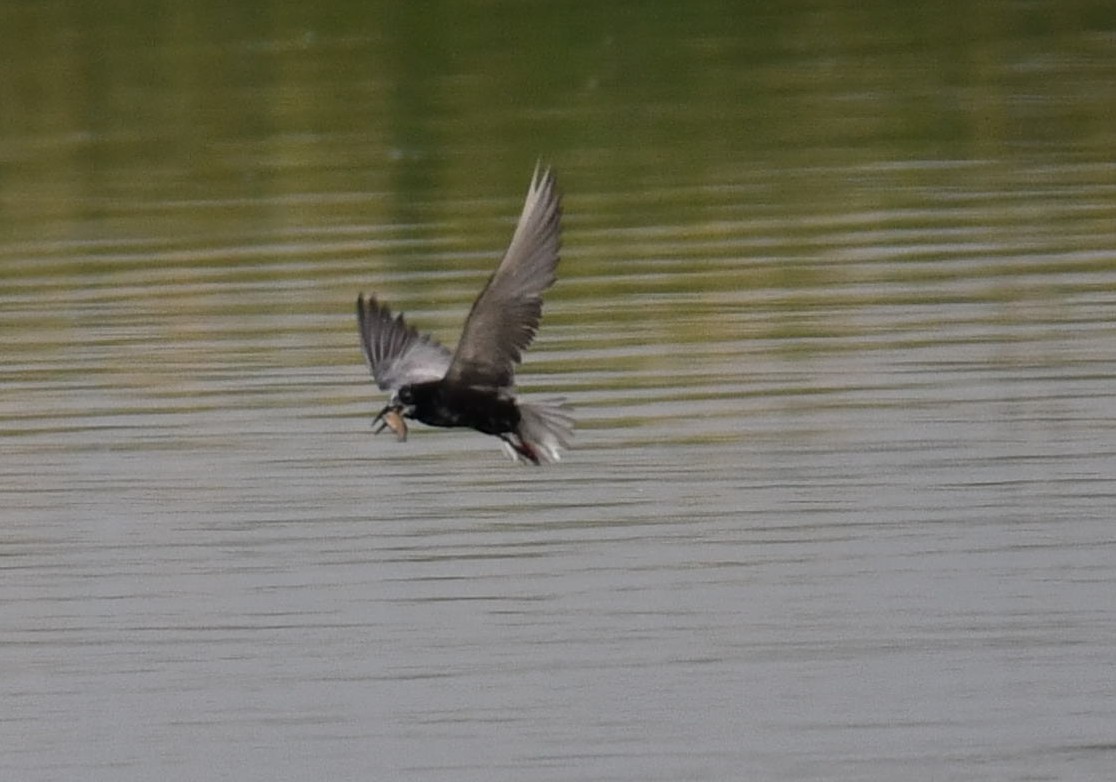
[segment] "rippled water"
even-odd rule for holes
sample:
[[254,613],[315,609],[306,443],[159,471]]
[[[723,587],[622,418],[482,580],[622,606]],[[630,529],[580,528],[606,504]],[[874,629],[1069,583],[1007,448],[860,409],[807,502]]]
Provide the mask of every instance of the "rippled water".
[[[62,118],[47,136],[4,125],[4,238],[0,243],[2,598],[0,769],[10,779],[387,779],[391,780],[1104,779],[1113,762],[1116,536],[1112,528],[1116,405],[1116,170],[1095,125],[1041,107],[1018,109],[1033,131],[972,146],[932,135],[897,149],[890,134],[852,133],[845,116],[809,130],[798,144],[728,155],[723,101],[690,99],[685,119],[644,93],[626,96],[650,123],[642,146],[568,130],[601,123],[600,107],[567,103],[540,117],[492,119],[494,138],[478,141],[468,120],[436,120],[446,95],[403,113],[411,128],[387,155],[381,126],[358,132],[362,108],[347,93],[322,100],[307,136],[248,125],[158,166],[165,126],[141,114],[127,136]],[[549,148],[566,194],[563,266],[520,380],[525,395],[566,395],[578,413],[576,444],[560,465],[539,470],[510,465],[490,437],[416,427],[407,444],[371,435],[369,420],[382,403],[362,364],[352,310],[357,291],[374,291],[449,344],[508,238],[539,147]],[[755,63],[725,53],[736,32],[704,38],[690,30],[677,39],[717,74],[757,67],[765,76],[764,139],[794,125],[783,91],[811,106],[865,98],[847,85],[770,81],[802,65],[767,52]],[[238,27],[233,51],[291,65],[283,84],[300,98],[337,87],[333,70],[364,38],[279,31],[258,50]],[[1071,59],[1031,67],[1065,87],[1092,83],[1097,71]],[[503,137],[522,137],[522,127],[565,126],[520,155],[498,156]],[[159,88],[165,106],[211,100],[184,83]],[[1095,92],[1066,90],[1070,114],[1091,117]],[[629,42],[641,56],[672,35],[667,24]],[[625,77],[606,71],[592,88],[620,97]],[[429,126],[440,127],[450,151],[424,154]],[[905,58],[902,37],[889,40],[882,66]],[[370,97],[407,76],[369,78]],[[1101,51],[1113,41],[1083,30],[1077,39]],[[1066,123],[1063,145],[1039,119]],[[880,125],[900,122],[882,97]],[[194,40],[180,54],[202,61]]]

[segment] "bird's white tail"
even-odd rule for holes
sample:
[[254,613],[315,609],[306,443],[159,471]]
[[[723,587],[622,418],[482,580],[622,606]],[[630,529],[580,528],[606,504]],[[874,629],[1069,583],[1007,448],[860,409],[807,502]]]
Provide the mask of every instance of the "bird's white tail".
[[551,463],[559,461],[561,448],[568,448],[575,424],[564,399],[552,399],[541,402],[533,403],[518,402],[518,406],[521,418],[517,432],[519,444],[523,446],[523,451],[505,442],[505,450],[514,461],[538,463],[542,462]]

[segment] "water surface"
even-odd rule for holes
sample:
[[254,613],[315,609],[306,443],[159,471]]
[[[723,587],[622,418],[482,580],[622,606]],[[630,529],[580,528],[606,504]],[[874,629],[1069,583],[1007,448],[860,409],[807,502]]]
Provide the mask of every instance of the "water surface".
[[[455,4],[432,18],[386,4],[303,7],[276,1],[241,11],[159,4],[154,13],[93,18],[76,3],[15,5],[0,12],[0,34],[13,62],[0,124],[0,426],[2,771],[11,779],[396,779],[401,780],[1102,779],[1113,765],[1116,538],[1112,531],[1116,353],[1116,166],[1112,162],[1113,23],[1086,4],[981,2],[953,14],[880,8],[727,10],[718,3],[689,3],[685,21],[669,5]],[[520,380],[525,395],[565,395],[578,411],[576,446],[552,469],[513,467],[490,437],[417,428],[406,445],[370,434],[369,419],[382,403],[361,362],[352,307],[358,291],[375,292],[449,344],[508,238],[538,156],[555,164],[566,194],[563,266]]]

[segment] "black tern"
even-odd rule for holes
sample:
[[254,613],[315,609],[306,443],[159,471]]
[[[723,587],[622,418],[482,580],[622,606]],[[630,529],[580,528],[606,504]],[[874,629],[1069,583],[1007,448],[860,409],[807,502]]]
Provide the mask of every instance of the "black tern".
[[388,403],[373,420],[377,434],[389,427],[401,442],[407,438],[407,417],[435,427],[468,427],[499,438],[513,460],[535,464],[557,462],[562,448],[568,447],[574,422],[563,399],[527,403],[515,396],[515,368],[538,331],[542,312],[542,294],[554,283],[559,256],[561,203],[554,173],[536,168],[519,219],[506,254],[474,302],[464,324],[457,347],[453,353],[428,334],[421,334],[373,296],[358,295],[356,306],[362,349],[377,387],[391,393]]

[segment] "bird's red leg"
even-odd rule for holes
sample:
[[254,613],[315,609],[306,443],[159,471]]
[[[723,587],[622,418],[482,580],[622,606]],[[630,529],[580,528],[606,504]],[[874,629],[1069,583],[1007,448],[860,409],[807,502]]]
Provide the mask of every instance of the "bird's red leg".
[[540,461],[534,448],[527,442],[517,435],[514,440],[510,435],[500,435],[501,439],[515,450],[519,454],[534,465],[539,465]]

